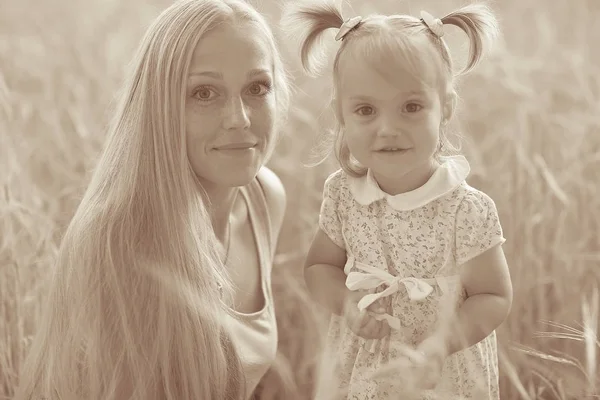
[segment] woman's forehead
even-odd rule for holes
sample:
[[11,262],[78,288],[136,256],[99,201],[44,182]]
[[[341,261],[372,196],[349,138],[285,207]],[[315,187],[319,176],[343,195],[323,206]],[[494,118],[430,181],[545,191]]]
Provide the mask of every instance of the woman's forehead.
[[222,24],[201,37],[194,50],[190,67],[190,74],[210,71],[223,73],[228,70],[235,69],[244,74],[249,74],[261,70],[272,72],[273,58],[273,53],[268,40],[258,28],[246,23],[235,26],[231,24]]

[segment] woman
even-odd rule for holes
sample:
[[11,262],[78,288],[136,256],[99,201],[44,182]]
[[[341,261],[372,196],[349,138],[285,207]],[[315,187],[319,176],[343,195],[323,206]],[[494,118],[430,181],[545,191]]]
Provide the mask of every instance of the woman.
[[264,167],[274,147],[276,134],[288,109],[288,84],[271,30],[259,13],[240,0],[181,0],[165,10],[148,30],[134,61],[99,164],[62,242],[44,316],[21,375],[21,384],[15,399],[107,400],[136,399],[248,399],[275,359],[277,336],[270,281],[272,259],[285,208],[285,191],[276,175]]

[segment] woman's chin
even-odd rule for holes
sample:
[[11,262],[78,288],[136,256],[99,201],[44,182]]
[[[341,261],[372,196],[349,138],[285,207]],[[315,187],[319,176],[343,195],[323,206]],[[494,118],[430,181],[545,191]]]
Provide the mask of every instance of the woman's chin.
[[261,160],[255,159],[253,163],[243,162],[238,159],[225,164],[225,163],[214,164],[209,173],[196,174],[203,185],[208,189],[207,186],[216,187],[239,187],[248,185],[256,176],[263,165]]

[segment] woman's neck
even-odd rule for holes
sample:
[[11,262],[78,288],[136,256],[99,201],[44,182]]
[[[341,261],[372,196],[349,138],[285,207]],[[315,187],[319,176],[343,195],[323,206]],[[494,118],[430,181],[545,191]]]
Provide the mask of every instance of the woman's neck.
[[212,225],[216,236],[222,243],[226,242],[226,238],[229,225],[230,217],[233,211],[240,187],[228,187],[203,184],[204,191],[209,200],[208,211],[211,218]]

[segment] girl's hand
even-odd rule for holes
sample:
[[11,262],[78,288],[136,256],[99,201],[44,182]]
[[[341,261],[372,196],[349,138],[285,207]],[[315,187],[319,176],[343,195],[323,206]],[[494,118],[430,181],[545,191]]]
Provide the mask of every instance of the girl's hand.
[[386,321],[378,321],[367,313],[367,311],[378,313],[385,313],[385,309],[377,302],[373,304],[365,310],[361,311],[358,308],[358,303],[366,293],[362,291],[351,291],[347,296],[345,301],[343,313],[348,326],[355,334],[365,339],[380,339],[390,334],[390,327]]
[[420,357],[413,360],[417,367],[417,375],[420,387],[425,390],[433,389],[438,383],[441,377],[444,363],[449,354],[448,348],[445,340],[442,334],[435,334],[425,339],[417,346],[416,351]]

